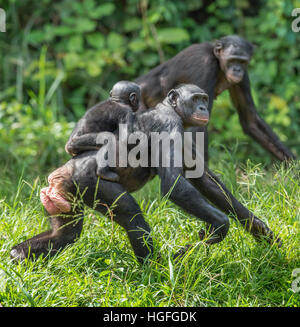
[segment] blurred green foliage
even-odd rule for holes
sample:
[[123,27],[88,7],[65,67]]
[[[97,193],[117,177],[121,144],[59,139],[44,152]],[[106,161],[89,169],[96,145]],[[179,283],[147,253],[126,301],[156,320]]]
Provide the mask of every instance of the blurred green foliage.
[[[260,114],[274,129],[285,143],[300,156],[300,95],[299,91],[300,71],[299,33],[294,33],[291,28],[293,8],[300,7],[300,0],[249,1],[209,0],[172,1],[168,0],[131,0],[113,1],[91,0],[78,1],[70,0],[53,1],[49,0],[0,0],[0,6],[7,12],[7,33],[0,33],[1,64],[0,69],[0,159],[5,163],[17,160],[31,167],[56,166],[65,159],[63,146],[73,126],[72,122],[82,116],[86,108],[107,97],[111,86],[117,81],[123,79],[132,80],[169,58],[191,44],[215,39],[227,34],[239,34],[255,44],[256,48],[250,67],[250,76],[254,97]],[[226,91],[215,103],[212,118],[210,138],[213,157],[220,152],[218,148],[225,146],[235,153],[237,158],[245,161],[249,157],[258,162],[269,163],[271,159],[262,148],[244,135],[229,97]]]

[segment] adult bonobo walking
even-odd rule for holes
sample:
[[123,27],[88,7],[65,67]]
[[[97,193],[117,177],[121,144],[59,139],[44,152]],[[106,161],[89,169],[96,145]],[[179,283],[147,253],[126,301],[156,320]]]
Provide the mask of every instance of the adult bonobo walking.
[[[121,179],[116,183],[99,179],[96,173],[97,164],[96,159],[97,151],[85,152],[73,158],[49,176],[49,187],[41,193],[41,199],[45,208],[50,215],[52,229],[23,242],[13,248],[11,252],[12,258],[22,260],[26,258],[46,254],[52,255],[69,244],[74,242],[82,230],[82,208],[78,202],[78,198],[87,205],[103,213],[107,213],[107,207],[112,206],[113,220],[122,226],[126,231],[135,254],[142,263],[153,251],[153,246],[150,234],[150,228],[135,200],[129,193],[138,190],[155,175],[160,176],[162,195],[168,194],[169,199],[189,213],[207,223],[207,234],[202,229],[199,234],[209,244],[220,242],[226,236],[229,226],[229,221],[226,215],[208,203],[201,195],[198,190],[197,178],[188,179],[184,177],[185,167],[175,165],[176,151],[182,152],[182,147],[178,149],[175,145],[170,143],[169,151],[163,151],[161,146],[153,150],[159,152],[161,159],[157,167],[117,167],[116,171]],[[208,96],[198,87],[194,85],[183,85],[175,89],[171,90],[165,100],[153,109],[136,116],[135,130],[144,132],[148,136],[152,133],[161,133],[165,132],[171,135],[178,132],[182,139],[184,126],[202,126],[208,122]],[[228,195],[229,204],[227,212],[233,212],[248,230],[257,238],[264,237],[270,242],[274,241],[273,233],[267,226],[244,207],[228,192],[220,182],[220,186]],[[170,159],[170,165],[166,167],[161,163],[166,159]],[[146,146],[151,148],[152,143],[147,142]]]
[[[162,100],[170,89],[181,83],[191,83],[201,87],[210,97],[209,112],[211,112],[213,101],[220,93],[227,89],[229,90],[232,100],[238,112],[241,124],[245,133],[251,136],[267,150],[280,160],[295,158],[289,149],[284,145],[280,141],[271,129],[257,113],[252,97],[250,87],[250,83],[247,71],[247,66],[252,55],[253,47],[249,42],[238,36],[233,35],[224,37],[217,41],[195,44],[182,51],[171,59],[155,68],[145,75],[135,80],[142,87],[142,97],[144,104],[147,108],[152,107]],[[206,141],[206,161],[208,158],[208,145]]]

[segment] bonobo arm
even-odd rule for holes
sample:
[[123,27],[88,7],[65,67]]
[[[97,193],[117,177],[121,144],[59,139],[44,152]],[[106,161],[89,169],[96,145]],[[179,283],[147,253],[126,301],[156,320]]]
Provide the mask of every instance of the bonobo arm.
[[209,204],[202,196],[182,175],[182,169],[173,167],[169,168],[163,167],[156,169],[161,180],[161,191],[163,196],[168,195],[171,201],[182,208],[187,212],[193,215],[197,218],[207,222],[210,230],[210,232],[215,232],[211,239],[206,240],[210,244],[220,242],[227,234],[229,227],[229,221],[227,216],[220,211]]
[[[97,150],[100,148],[97,146],[96,139],[98,134],[96,128],[96,124],[94,125],[96,122],[91,122],[89,117],[89,110],[78,122],[72,132],[65,146],[65,151],[69,154],[73,156],[80,154],[82,152],[90,150]],[[87,130],[91,132],[87,132]]]
[[97,150],[101,148],[101,145],[97,144],[97,139],[98,133],[88,133],[90,134],[86,134],[79,136],[75,136],[69,139],[67,143],[65,148],[66,152],[74,156],[75,155],[79,154],[85,151],[93,150]]
[[286,159],[295,159],[295,157],[287,147],[283,144],[281,142],[276,134],[272,130],[258,114],[251,94],[250,83],[249,78],[246,72],[243,80],[238,84],[232,85],[229,90],[233,103],[237,109],[239,116],[241,124],[245,133],[249,135],[253,138],[259,143],[267,150],[277,158],[282,161]]
[[280,247],[282,241],[277,237],[275,237],[272,231],[268,227],[265,223],[258,218],[238,201],[229,191],[223,183],[219,179],[215,174],[208,169],[206,169],[202,177],[196,179],[190,179],[190,181],[194,186],[197,190],[217,207],[221,210],[227,214],[231,213],[243,225],[245,229],[251,233],[257,240],[264,239],[268,242],[272,244],[275,240]]
[[65,147],[66,152],[74,156],[85,151],[95,150],[99,150],[103,144],[97,144],[97,137],[100,132],[107,132],[116,133],[118,130],[119,124],[127,124],[129,133],[131,133],[133,128],[133,114],[129,106],[124,105],[112,102],[108,104],[103,103],[88,110],[84,116],[79,121],[73,131]]

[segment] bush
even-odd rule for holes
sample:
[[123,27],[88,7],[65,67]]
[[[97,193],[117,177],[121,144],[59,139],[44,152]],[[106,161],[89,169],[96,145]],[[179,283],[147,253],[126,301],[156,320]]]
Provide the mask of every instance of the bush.
[[[51,141],[56,141],[57,135],[52,133],[49,124],[49,119],[53,122],[63,121],[61,129],[65,130],[66,120],[71,121],[77,120],[88,107],[108,96],[108,91],[115,82],[122,79],[132,80],[171,57],[190,44],[214,39],[232,33],[239,34],[255,43],[256,49],[250,68],[250,76],[254,95],[259,112],[294,152],[299,151],[300,136],[298,131],[300,122],[299,80],[300,62],[297,40],[298,34],[291,31],[291,12],[294,7],[300,7],[299,0],[281,1],[254,1],[246,0],[235,2],[227,0],[209,1],[192,0],[187,2],[164,0],[149,1],[145,0],[110,1],[90,0],[81,1],[63,0],[58,2],[26,0],[22,1],[8,0],[8,4],[2,5],[7,12],[7,32],[1,35],[0,45],[3,55],[0,71],[0,101],[4,101],[2,108],[21,106],[22,110],[14,119],[22,125],[18,119],[27,120],[26,129],[22,130],[21,138],[27,144],[25,152],[39,153],[33,147],[30,151],[30,135],[37,133],[35,137],[42,145],[39,150],[43,151],[49,146],[48,154],[53,149],[48,140],[43,138],[43,130],[55,136]],[[216,102],[212,122],[210,126],[211,144],[217,146],[221,144],[235,150],[239,159],[250,157],[259,162],[269,162],[270,158],[263,149],[243,134],[238,118],[227,94],[223,94]],[[18,147],[14,128],[5,138],[5,144],[17,143],[11,149]],[[10,129],[10,120],[0,120],[3,128]],[[58,154],[62,150],[57,146]]]

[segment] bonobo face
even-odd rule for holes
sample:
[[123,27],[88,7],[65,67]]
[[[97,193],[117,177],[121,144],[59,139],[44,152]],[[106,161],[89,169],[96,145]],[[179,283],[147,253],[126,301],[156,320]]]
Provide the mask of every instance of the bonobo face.
[[226,78],[229,83],[234,84],[241,82],[243,78],[252,54],[252,45],[245,40],[237,36],[229,36],[223,38],[215,43],[214,50],[214,54],[219,60],[220,68],[224,73]]
[[168,101],[177,113],[182,119],[183,123],[185,127],[196,126],[203,126],[207,124],[209,120],[209,116],[208,107],[209,98],[207,94],[201,89],[195,85],[190,84],[180,85],[177,89],[172,89],[168,94]]
[[221,52],[220,60],[220,64],[221,68],[225,75],[228,82],[233,83],[239,83],[243,78],[245,71],[246,71],[249,59],[247,56],[241,56],[232,55],[233,49],[230,47]]
[[121,81],[115,84],[110,92],[110,98],[115,101],[124,103],[130,105],[133,111],[137,111],[139,107],[140,97],[141,99],[141,93],[139,85],[135,83],[128,81]]

